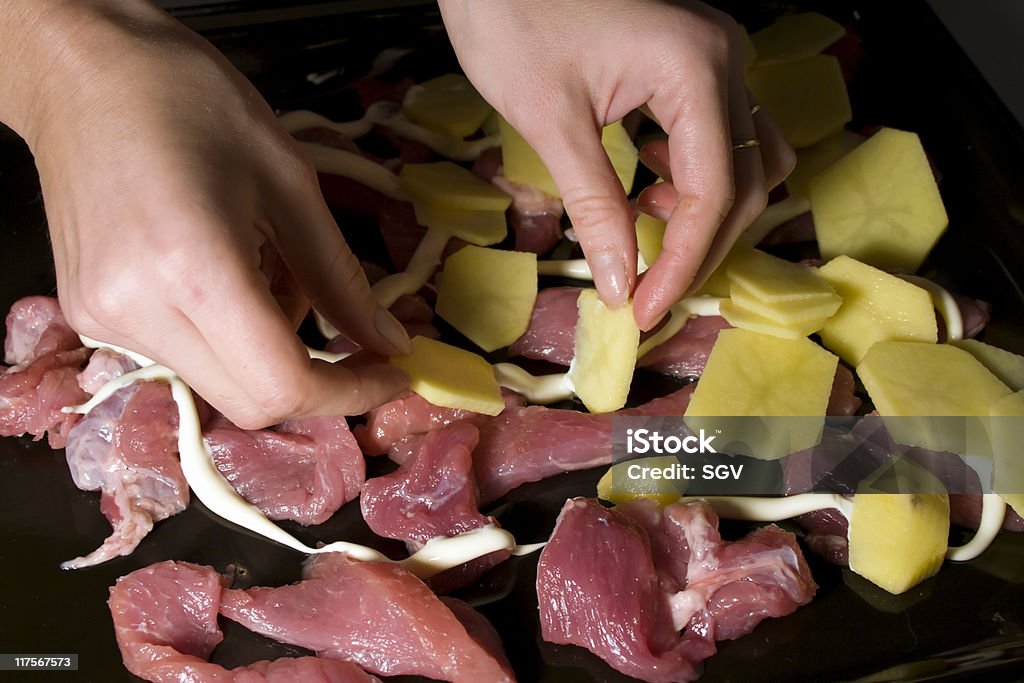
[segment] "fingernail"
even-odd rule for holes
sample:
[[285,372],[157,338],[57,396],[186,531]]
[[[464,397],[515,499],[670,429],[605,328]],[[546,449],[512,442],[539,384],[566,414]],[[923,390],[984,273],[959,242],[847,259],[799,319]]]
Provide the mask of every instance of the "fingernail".
[[596,287],[604,303],[610,307],[618,307],[625,303],[629,295],[629,285],[625,262],[620,252],[608,249],[592,253],[589,262]]
[[377,332],[391,344],[399,354],[407,354],[411,352],[411,344],[407,333],[403,325],[386,309],[380,307],[376,310],[374,323]]

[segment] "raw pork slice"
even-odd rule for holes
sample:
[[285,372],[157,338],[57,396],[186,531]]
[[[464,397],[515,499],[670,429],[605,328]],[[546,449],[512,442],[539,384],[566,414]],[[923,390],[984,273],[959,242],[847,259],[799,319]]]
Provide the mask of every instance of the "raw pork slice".
[[[366,481],[359,499],[366,524],[378,535],[405,541],[411,552],[415,552],[432,538],[451,536],[498,523],[494,518],[481,515],[478,509],[478,494],[472,471],[472,452],[480,438],[477,428],[468,422],[460,422],[429,432],[423,436],[415,453],[395,472]],[[509,551],[498,551],[446,571],[430,580],[430,586],[439,592],[447,592],[474,582],[486,571],[509,557]]]
[[[510,222],[515,235],[515,250],[526,251],[542,255],[552,250],[562,238],[561,220],[564,210],[562,201],[530,186],[510,181],[498,173],[489,179],[497,187],[513,197],[510,209]],[[486,167],[482,167],[478,172],[484,171]]]
[[106,348],[99,348],[93,352],[87,365],[77,377],[77,381],[80,387],[89,394],[96,394],[106,383],[138,368],[137,364],[128,357]]
[[304,581],[284,587],[224,591],[220,613],[256,632],[286,643],[311,649],[321,656],[349,661],[380,675],[419,675],[455,683],[505,682],[515,680],[505,656],[492,653],[493,634],[479,637],[480,621],[466,625],[421,581],[399,565],[383,562],[356,562],[338,553],[317,556],[307,564]]
[[82,346],[77,334],[66,321],[56,298],[40,296],[31,296],[20,299],[13,304],[6,318],[5,363],[12,366],[24,367],[36,359],[53,352],[74,350]]
[[118,556],[130,554],[157,522],[184,510],[188,503],[188,486],[180,467],[177,444],[178,414],[168,385],[161,382],[140,382],[119,390],[95,408],[70,431],[65,455],[74,481],[81,490],[101,490],[101,510],[113,527],[113,531],[100,547],[88,555],[62,563],[64,569],[75,569],[95,565]]
[[0,373],[0,436],[31,434],[38,439],[48,432],[51,448],[63,448],[70,428],[80,419],[78,415],[61,413],[61,407],[82,403],[88,396],[78,387],[76,376],[90,353],[81,346],[78,336],[67,323],[55,298],[35,296],[21,299],[13,304],[6,318],[5,362],[11,366]]
[[567,501],[560,514],[553,535],[539,557],[537,573],[537,589],[542,638],[549,643],[581,645],[600,657],[618,671],[652,683],[666,683],[695,680],[699,675],[699,663],[716,651],[713,644],[696,637],[691,647],[680,639],[673,622],[668,594],[662,589],[654,563],[648,534],[642,526],[627,516],[605,508],[595,500],[576,499]]
[[215,419],[203,432],[212,453],[216,466],[238,492],[273,520],[289,519],[306,525],[323,523],[343,505],[357,496],[365,479],[365,460],[344,419],[339,417],[317,417],[286,422],[271,429],[249,431],[241,430],[223,418]]
[[[355,438],[366,455],[382,455],[388,452],[395,444],[412,435],[420,435],[455,422],[470,419],[476,421],[486,416],[468,410],[437,407],[413,392],[407,394],[366,413],[367,424],[357,426],[354,430]],[[506,409],[523,404],[523,399],[511,391],[502,391]]]
[[473,454],[475,475],[480,491],[481,502],[489,503],[524,483],[538,481],[564,472],[580,470],[612,464],[612,423],[614,416],[683,416],[695,385],[688,385],[667,396],[656,399],[638,407],[604,414],[591,414],[572,410],[552,409],[539,406],[507,407],[500,415],[478,421],[480,440]]
[[654,348],[638,361],[638,366],[650,369],[660,373],[680,378],[698,377],[702,374],[708,358],[721,330],[731,328],[730,324],[721,316],[697,316],[689,319],[678,332],[664,343]]
[[508,348],[508,355],[547,361],[559,365],[568,366],[573,358],[575,329],[578,316],[577,301],[582,288],[574,287],[553,287],[539,290],[526,332]]
[[224,638],[217,621],[222,592],[221,576],[211,568],[180,562],[169,561],[152,565],[120,578],[110,590],[109,606],[119,647],[126,667],[132,674],[157,683],[179,683],[186,681],[213,683],[369,683],[380,680],[348,662],[307,657],[262,661],[230,671],[207,661],[214,649]]
[[662,510],[652,501],[638,501],[609,510],[593,499],[567,500],[538,564],[537,586],[542,634],[547,642],[582,645],[623,673],[657,683],[695,680],[699,674],[699,663],[716,652],[716,640],[735,639],[750,632],[763,618],[785,616],[812,599],[816,587],[793,535],[773,525],[756,530],[738,542],[722,542],[714,509],[702,501],[673,504]]

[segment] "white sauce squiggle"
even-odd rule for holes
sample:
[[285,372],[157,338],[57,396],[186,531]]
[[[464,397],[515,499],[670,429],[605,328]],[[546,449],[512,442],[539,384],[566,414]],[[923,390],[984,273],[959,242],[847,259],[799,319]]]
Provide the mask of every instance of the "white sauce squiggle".
[[897,277],[925,289],[931,296],[934,306],[941,314],[945,323],[947,341],[957,341],[963,339],[964,332],[963,317],[955,298],[949,291],[928,279],[918,276],[901,274]]
[[[199,416],[190,388],[178,375],[168,368],[138,354],[132,356],[143,367],[109,381],[85,404],[63,408],[63,412],[86,414],[118,390],[137,381],[148,380],[165,381],[170,385],[179,416],[178,448],[183,473],[196,497],[212,512],[226,520],[285,546],[306,554],[341,552],[359,561],[392,561],[375,549],[339,540],[315,549],[306,545],[273,523],[257,508],[239,495],[216,467],[208,445],[203,438]],[[399,562],[417,576],[425,579],[479,557],[502,549],[521,555],[539,548],[532,546],[517,546],[511,533],[492,525],[454,536],[431,539],[415,554]],[[93,348],[105,347],[120,352],[118,347],[83,338]]]

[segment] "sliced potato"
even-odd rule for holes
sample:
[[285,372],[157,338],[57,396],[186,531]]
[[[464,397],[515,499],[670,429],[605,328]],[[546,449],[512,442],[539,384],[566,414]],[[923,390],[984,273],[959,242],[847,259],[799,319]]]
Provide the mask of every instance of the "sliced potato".
[[636,499],[653,499],[663,506],[676,502],[685,491],[687,482],[684,480],[655,477],[653,471],[671,471],[672,466],[680,464],[676,455],[647,457],[621,462],[611,466],[598,482],[597,489],[597,497],[617,505]]
[[[508,180],[534,187],[553,197],[560,197],[561,195],[550,173],[539,156],[518,132],[506,120],[500,119],[503,160],[503,174]],[[606,126],[602,132],[602,142],[614,169],[627,193],[631,191],[638,159],[638,153],[620,121]]]
[[972,339],[965,339],[951,342],[952,344],[969,352],[983,364],[990,371],[1013,391],[1024,389],[1024,356],[1019,355],[991,345]]
[[730,289],[730,298],[736,306],[785,326],[802,327],[802,323],[816,322],[818,326],[813,331],[821,329],[825,321],[835,313],[843,301],[836,293],[827,298],[787,301],[773,303],[765,302],[738,282],[733,282]]
[[413,204],[417,223],[423,226],[440,230],[477,246],[487,246],[501,242],[507,235],[507,221],[505,211],[457,209],[414,200]]
[[861,144],[866,139],[858,134],[847,130],[843,130],[810,147],[802,149],[797,152],[797,163],[793,170],[786,179],[785,183],[790,195],[810,199],[810,184],[811,180]]
[[645,263],[649,266],[653,265],[655,261],[662,251],[664,235],[667,223],[640,212],[636,221],[637,242],[639,252]]
[[1019,514],[1024,514],[1024,459],[1020,450],[1024,442],[1024,391],[1019,391],[996,400],[991,407],[989,422],[994,456],[993,489]]
[[[861,483],[854,498],[848,533],[850,569],[893,594],[900,594],[936,573],[944,560],[947,546],[950,522],[949,498],[940,482],[930,473],[909,461],[898,459],[884,465],[882,469]],[[890,479],[883,483],[882,478]]]
[[768,303],[785,303],[799,301],[807,302],[831,300],[835,295],[835,289],[813,268],[781,259],[756,249],[737,250],[730,259],[727,273],[731,283],[740,285],[754,296]]
[[808,12],[783,16],[772,24],[750,36],[757,53],[756,66],[779,64],[801,60],[818,54],[844,36],[846,32],[842,25],[828,17],[816,12]]
[[[808,339],[789,340],[740,329],[728,329],[720,332],[686,412],[686,422],[692,431],[721,432],[721,443],[732,443],[734,447],[727,452],[769,459],[775,459],[815,445],[820,440],[826,407],[830,396],[838,358]],[[762,420],[746,419],[766,416],[786,418]]]
[[444,162],[416,164],[405,164],[399,174],[402,189],[416,201],[438,207],[466,210],[505,211],[510,205],[512,200],[510,196],[466,169],[452,162]]
[[800,339],[820,330],[826,322],[826,318],[820,318],[801,321],[784,323],[774,319],[766,317],[750,310],[730,299],[721,302],[719,306],[721,316],[734,327],[786,339]]
[[407,118],[423,126],[457,139],[462,139],[478,131],[493,109],[476,90],[465,76],[457,74],[445,74],[411,87],[403,102],[403,111]]
[[850,103],[838,60],[833,56],[817,55],[796,62],[768,66],[754,67],[747,75],[748,86],[756,98],[777,121],[786,140],[795,148],[809,147],[840,131],[852,118]]
[[900,341],[880,341],[870,348],[857,368],[857,373],[893,438],[899,443],[917,445],[933,450],[967,454],[987,454],[991,452],[985,431],[976,419],[951,420],[947,418],[989,415],[990,407],[999,399],[1009,394],[1010,390],[969,353],[950,345]]
[[471,246],[466,246],[447,258],[438,288],[436,313],[484,350],[489,352],[512,344],[527,330],[537,295],[538,281],[536,254]]
[[920,287],[846,256],[839,256],[818,269],[819,274],[833,286],[843,302],[839,309],[826,323],[821,332],[821,338],[825,346],[856,367],[873,344],[885,340],[937,342],[937,323],[931,295]]
[[928,159],[917,134],[889,128],[884,128],[819,174],[810,183],[810,198],[817,236],[822,257],[828,259],[844,254],[883,269],[898,269],[915,272],[948,225],[948,218]]
[[499,414],[504,408],[504,402],[491,365],[479,355],[426,337],[418,336],[412,340],[412,352],[408,355],[391,357],[390,364],[406,373],[410,378],[410,389],[436,406],[467,410],[491,416]]
[[631,302],[616,309],[607,308],[594,289],[584,289],[578,299],[579,314],[575,335],[575,353],[569,372],[576,394],[591,413],[611,412],[623,407],[626,402],[635,366],[640,333],[633,316]]

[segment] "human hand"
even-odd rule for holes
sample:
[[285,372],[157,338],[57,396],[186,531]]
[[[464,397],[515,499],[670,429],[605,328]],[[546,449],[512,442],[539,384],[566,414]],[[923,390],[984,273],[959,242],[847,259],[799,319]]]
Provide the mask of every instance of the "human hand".
[[375,301],[360,265],[348,248],[321,197],[315,172],[250,83],[208,44],[145,2],[65,3],[46,17],[42,34],[62,37],[29,118],[19,127],[36,157],[53,245],[61,306],[76,330],[90,337],[135,350],[173,368],[202,396],[241,428],[258,428],[295,416],[360,413],[393,397],[408,385],[403,374],[385,365],[346,367],[309,359],[294,331],[312,304],[338,328],[364,348],[387,355],[409,351],[403,326]]
[[[545,0],[508,0],[504,2],[439,1],[449,34],[464,70],[481,93],[531,144],[551,171],[593,273],[600,296],[609,305],[622,305],[635,288],[634,314],[642,329],[651,329],[673,302],[697,287],[718,264],[739,235],[765,207],[768,189],[782,181],[796,160],[766,112],[751,116],[752,102],[744,83],[742,45],[738,27],[728,16],[694,1],[675,6],[656,0],[549,2]],[[637,284],[635,226],[627,199],[600,142],[601,127],[644,105],[669,135],[668,142],[646,148],[641,157],[668,181],[643,193],[638,207],[668,222],[662,253]],[[761,145],[733,151],[735,142],[758,139]]]

